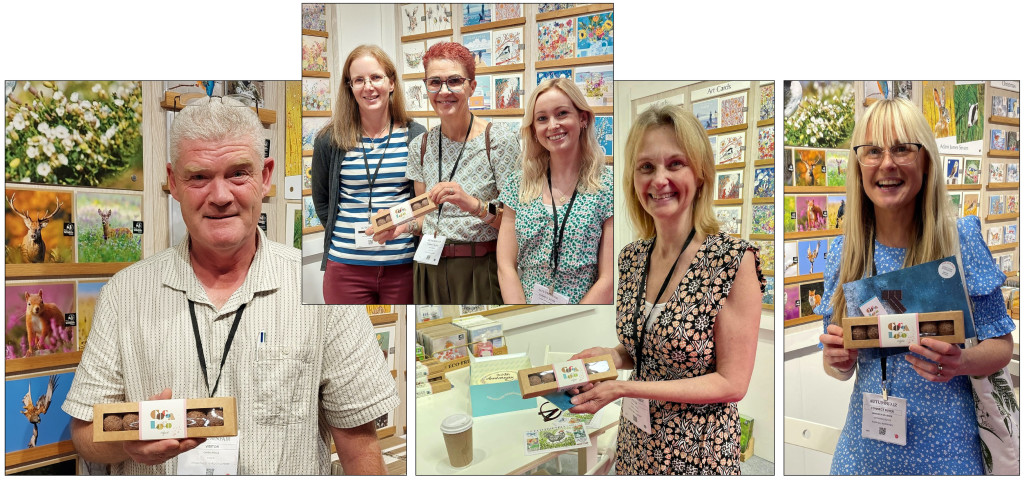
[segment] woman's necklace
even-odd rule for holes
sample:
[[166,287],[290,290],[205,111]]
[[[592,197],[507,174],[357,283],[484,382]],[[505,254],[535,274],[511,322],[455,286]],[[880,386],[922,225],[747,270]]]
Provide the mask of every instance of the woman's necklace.
[[388,129],[388,125],[386,124],[379,132],[376,136],[371,136],[364,128],[364,134],[368,136],[370,139],[370,144],[373,148],[375,150],[378,146],[373,143],[376,138],[383,136],[384,132]]

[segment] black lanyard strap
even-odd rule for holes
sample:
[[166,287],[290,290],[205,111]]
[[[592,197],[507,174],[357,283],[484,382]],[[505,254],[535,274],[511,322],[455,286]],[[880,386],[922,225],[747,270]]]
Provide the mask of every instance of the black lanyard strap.
[[549,289],[554,290],[554,284],[557,276],[561,249],[565,228],[568,222],[571,211],[578,192],[576,188],[573,189],[573,193],[567,207],[565,215],[565,219],[560,230],[559,225],[555,200],[552,184],[550,164],[547,170],[547,177],[552,204],[553,236],[552,243],[551,258],[548,265],[552,268],[552,284]]
[[[692,228],[680,251],[661,286],[649,312],[644,317],[638,316],[638,324],[635,330],[634,341],[635,341],[634,350],[635,369],[639,378],[642,372],[643,350],[647,332],[647,323],[658,301],[664,293],[683,254],[695,235],[695,228]],[[647,255],[642,271],[641,282],[638,288],[638,295],[636,301],[636,308],[638,313],[643,311],[646,291],[646,287],[652,255],[656,245],[656,236]]]
[[[360,144],[368,181],[369,194],[368,207],[371,216],[374,213],[372,205],[373,195],[373,188],[383,161],[386,155],[387,149],[389,146],[393,130],[394,121],[392,120],[389,127],[387,140],[384,146],[384,150],[381,155],[374,172],[371,177],[365,146],[361,141]],[[371,137],[371,146],[373,140]]]
[[227,337],[217,379],[212,390],[210,390],[205,356],[199,332],[198,322],[195,312],[195,305],[192,300],[188,300],[193,330],[199,361],[209,394],[209,397],[214,397],[218,387],[226,360],[246,304],[242,304],[238,309]]
[[[448,177],[449,182],[453,180],[456,171],[465,150],[474,121],[475,115],[471,112],[471,117],[462,146],[450,173]],[[442,144],[442,140],[444,136],[443,132],[439,128],[438,147],[438,183],[443,182],[442,173],[443,155]],[[437,209],[437,219],[436,223],[439,232],[439,228],[443,205]]]

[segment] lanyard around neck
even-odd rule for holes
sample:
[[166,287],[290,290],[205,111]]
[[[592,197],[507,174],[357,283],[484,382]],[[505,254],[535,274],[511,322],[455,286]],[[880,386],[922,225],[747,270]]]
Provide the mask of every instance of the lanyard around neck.
[[[454,178],[455,173],[465,150],[475,117],[475,116],[472,112],[471,117],[464,139],[462,146],[450,173],[448,177],[448,181],[451,182]],[[439,133],[438,140],[438,184],[443,181],[442,175],[443,171],[443,155],[442,142],[444,135],[440,128],[438,129]],[[436,224],[439,227],[443,206],[439,206],[437,210],[437,219]]]
[[[368,181],[369,194],[368,207],[370,214],[373,214],[372,202],[373,198],[373,188],[383,161],[386,155],[386,151],[389,146],[393,129],[394,122],[392,120],[389,127],[387,139],[373,175],[371,176],[369,168],[365,146],[361,141],[360,144]],[[371,144],[373,139],[371,137]]]
[[557,276],[561,249],[565,228],[568,222],[572,207],[577,196],[578,190],[574,188],[570,201],[567,206],[565,215],[565,219],[562,223],[561,229],[559,229],[559,225],[556,206],[553,192],[550,165],[547,170],[547,177],[552,204],[553,236],[552,243],[551,258],[548,265],[552,268],[552,285],[548,288],[554,291],[554,285]]
[[198,323],[195,311],[195,304],[192,300],[188,300],[189,308],[193,330],[199,361],[209,394],[209,397],[214,397],[218,387],[226,360],[246,304],[242,304],[238,309],[226,340],[224,349],[220,364],[220,369],[216,380],[212,390],[210,388],[204,351],[200,337]]
[[[635,343],[634,350],[635,369],[639,376],[642,372],[643,350],[647,332],[647,323],[658,301],[665,291],[683,254],[695,235],[695,228],[693,227],[661,286],[649,312],[642,319],[638,316],[638,325],[636,326],[634,338]],[[642,312],[644,306],[647,282],[652,255],[656,245],[656,236],[647,255],[642,271],[641,282],[638,288],[638,296],[636,301],[637,311]]]

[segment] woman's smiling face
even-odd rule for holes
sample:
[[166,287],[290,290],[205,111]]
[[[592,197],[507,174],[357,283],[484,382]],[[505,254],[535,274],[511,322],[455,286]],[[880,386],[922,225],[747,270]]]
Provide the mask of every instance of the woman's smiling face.
[[897,164],[887,150],[893,146],[878,145],[881,141],[873,142],[870,127],[863,143],[871,145],[877,145],[885,151],[879,165],[867,166],[858,162],[861,174],[862,186],[865,193],[874,205],[875,209],[882,209],[897,212],[909,209],[911,214],[915,207],[917,197],[921,191],[924,179],[926,152],[922,149],[917,152],[912,162],[908,164]]
[[692,211],[695,197],[701,185],[690,161],[677,141],[674,130],[666,125],[649,129],[644,135],[635,166],[634,179],[634,189],[641,205],[657,221],[661,219],[676,219],[683,215],[692,218]]

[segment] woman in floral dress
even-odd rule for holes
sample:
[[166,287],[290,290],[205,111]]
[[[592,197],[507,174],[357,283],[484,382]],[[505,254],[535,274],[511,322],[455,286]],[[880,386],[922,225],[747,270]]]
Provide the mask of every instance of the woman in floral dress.
[[594,412],[621,397],[623,402],[617,445],[617,474],[738,474],[740,428],[736,402],[745,396],[753,367],[764,282],[756,249],[745,241],[720,233],[712,209],[714,162],[706,132],[692,114],[676,106],[656,106],[640,114],[630,132],[626,143],[625,193],[629,215],[641,238],[625,247],[620,255],[616,327],[620,344],[613,348],[591,348],[576,355],[573,359],[611,353],[617,368],[634,370],[629,381],[609,381],[583,387],[573,398],[573,412]]
[[498,198],[505,204],[503,225],[499,232],[497,257],[499,281],[504,304],[542,303],[608,304],[612,302],[613,263],[612,228],[613,203],[612,186],[613,172],[604,165],[604,156],[595,136],[593,126],[594,114],[577,86],[567,78],[545,80],[535,89],[528,103],[522,129],[525,146],[523,168],[513,172]]

